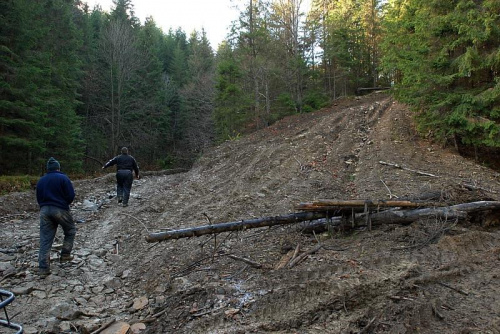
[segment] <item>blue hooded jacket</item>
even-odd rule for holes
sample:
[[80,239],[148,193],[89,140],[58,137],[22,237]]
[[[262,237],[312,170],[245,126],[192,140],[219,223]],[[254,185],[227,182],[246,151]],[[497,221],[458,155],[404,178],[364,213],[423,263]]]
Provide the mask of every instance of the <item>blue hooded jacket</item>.
[[45,206],[55,206],[69,211],[69,206],[73,201],[75,197],[75,194],[73,186],[69,178],[63,173],[57,170],[47,172],[38,182],[36,188],[36,193],[37,201],[40,207]]

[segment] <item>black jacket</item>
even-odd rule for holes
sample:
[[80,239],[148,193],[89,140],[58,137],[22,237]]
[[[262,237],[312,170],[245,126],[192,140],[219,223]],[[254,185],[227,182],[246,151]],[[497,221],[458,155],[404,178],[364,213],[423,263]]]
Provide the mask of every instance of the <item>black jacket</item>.
[[135,159],[131,156],[127,154],[122,154],[115,157],[106,163],[103,168],[106,168],[115,165],[117,166],[117,171],[120,170],[127,170],[134,171],[137,178],[139,175],[139,169]]

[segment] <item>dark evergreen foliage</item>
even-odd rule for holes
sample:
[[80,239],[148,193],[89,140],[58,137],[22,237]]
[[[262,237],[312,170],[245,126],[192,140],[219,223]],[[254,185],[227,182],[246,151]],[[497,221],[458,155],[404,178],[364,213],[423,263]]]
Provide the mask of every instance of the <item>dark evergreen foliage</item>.
[[418,113],[418,123],[421,131],[442,141],[452,143],[458,147],[462,145],[476,147],[500,147],[500,52],[498,48],[500,44],[500,2],[495,0],[473,1],[469,0],[441,1],[415,0],[411,1],[394,1],[389,8],[386,24],[387,30],[385,37],[384,48],[385,53],[384,64],[386,71],[393,73],[395,82],[395,93],[397,97],[413,106]]
[[71,2],[61,0],[43,1],[12,0],[2,2],[1,46],[2,50],[1,58],[2,74],[1,80],[0,153],[2,173],[40,173],[44,171],[44,163],[48,156],[56,156],[66,170],[78,170],[81,166],[82,149],[80,131],[80,121],[74,110],[79,103],[77,92],[81,75],[81,61],[78,54],[81,42],[81,35],[74,22],[76,11]]
[[317,110],[337,98],[354,93],[358,87],[386,86],[392,80],[394,96],[416,108],[420,131],[442,141],[475,150],[500,147],[500,3],[496,0],[403,0],[314,0],[306,20],[299,0],[262,1],[249,0],[227,38],[214,52],[203,30],[188,35],[180,28],[162,31],[151,16],[142,24],[134,13],[133,0],[114,0],[114,7],[109,14],[98,7],[91,9],[79,0],[8,0],[0,2],[0,174],[43,174],[46,158],[56,156],[66,172],[90,171],[99,169],[97,161],[103,161],[117,153],[121,146],[127,146],[143,167],[169,167],[189,165],[215,141],[237,138],[241,134],[266,126],[288,115]]

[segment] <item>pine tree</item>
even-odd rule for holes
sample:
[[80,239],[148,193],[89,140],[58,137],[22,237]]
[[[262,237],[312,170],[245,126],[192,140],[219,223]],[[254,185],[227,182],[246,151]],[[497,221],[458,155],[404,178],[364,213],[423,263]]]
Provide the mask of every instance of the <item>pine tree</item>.
[[187,62],[188,67],[187,70],[188,81],[183,87],[180,92],[185,103],[184,113],[187,120],[186,125],[185,134],[188,150],[194,156],[198,155],[211,145],[214,135],[214,128],[212,120],[212,115],[214,107],[214,55],[204,30],[202,30],[201,35],[194,31],[189,40],[190,55]]
[[462,0],[450,2],[413,0],[411,1],[393,1],[388,12],[384,48],[386,55],[384,59],[385,70],[394,74],[396,82],[395,91],[397,97],[413,106],[418,112],[420,130],[442,141],[455,144],[457,148],[462,145],[477,147],[500,147],[500,84],[497,74],[500,68],[498,45],[500,44],[500,3],[488,0],[477,2]]
[[2,72],[2,91],[0,125],[1,160],[6,174],[14,171],[32,173],[42,170],[47,154],[55,156],[61,161],[67,170],[78,170],[81,165],[80,122],[75,111],[78,104],[77,93],[81,63],[77,53],[81,42],[81,37],[74,24],[74,8],[73,3],[61,0],[35,2],[24,0],[2,1],[2,13],[6,18],[2,27],[2,65],[6,70]]
[[165,144],[168,142],[170,129],[168,125],[169,123],[170,112],[167,105],[166,94],[167,89],[162,61],[160,60],[162,45],[164,41],[163,32],[156,25],[156,24],[151,16],[146,21],[143,27],[141,27],[138,39],[139,47],[142,52],[144,61],[140,69],[133,78],[134,83],[134,97],[130,112],[126,120],[134,125],[129,128],[130,136],[136,139],[141,149],[137,156],[152,161],[158,160],[163,156],[167,154],[167,148]]
[[238,137],[244,130],[244,125],[248,122],[252,115],[250,111],[250,107],[252,102],[251,96],[243,91],[242,84],[244,73],[239,64],[229,44],[224,42],[219,45],[217,53],[216,95],[216,106],[214,112],[214,117],[217,139],[220,141]]

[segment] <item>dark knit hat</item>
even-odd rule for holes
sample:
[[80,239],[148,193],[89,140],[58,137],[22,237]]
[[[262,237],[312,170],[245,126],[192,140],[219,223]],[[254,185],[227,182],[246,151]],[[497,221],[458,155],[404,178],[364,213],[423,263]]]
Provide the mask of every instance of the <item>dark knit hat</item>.
[[60,168],[60,163],[54,158],[52,157],[48,160],[47,165],[47,169],[48,171],[52,171],[59,170]]

